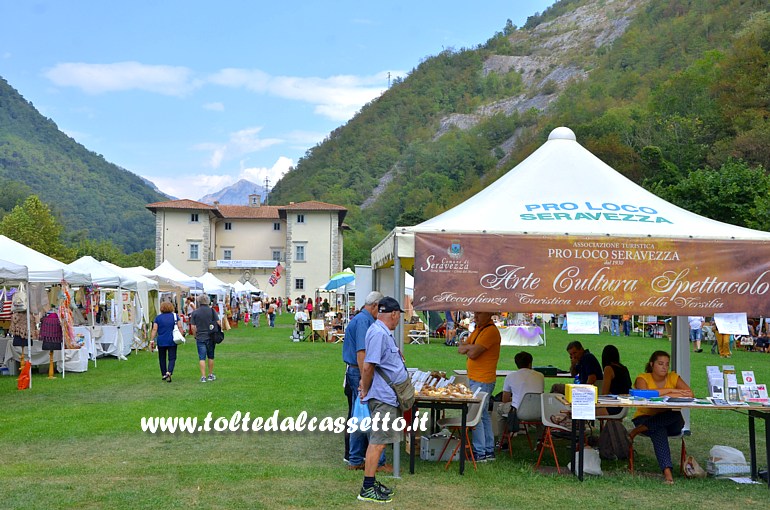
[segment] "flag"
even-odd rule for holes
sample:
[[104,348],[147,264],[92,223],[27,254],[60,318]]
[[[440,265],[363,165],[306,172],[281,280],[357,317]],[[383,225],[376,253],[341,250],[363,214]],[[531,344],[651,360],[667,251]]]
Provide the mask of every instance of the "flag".
[[274,270],[269,278],[268,283],[272,286],[274,287],[278,282],[278,281],[281,277],[281,273],[283,272],[283,269],[280,263],[278,263]]

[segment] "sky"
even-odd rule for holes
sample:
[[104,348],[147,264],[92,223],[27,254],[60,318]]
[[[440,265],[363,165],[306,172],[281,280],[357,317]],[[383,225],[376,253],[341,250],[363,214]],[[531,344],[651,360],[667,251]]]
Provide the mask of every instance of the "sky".
[[262,187],[267,176],[271,186],[310,149],[351,118],[363,105],[379,96],[396,76],[404,78],[423,60],[446,49],[474,48],[504,28],[507,19],[521,27],[528,17],[549,7],[555,0],[484,0],[478,3],[456,0],[305,1],[219,0],[134,0],[126,3],[97,0],[0,0],[0,76],[70,137],[115,164],[152,181],[162,191],[175,197],[196,199],[246,178]]

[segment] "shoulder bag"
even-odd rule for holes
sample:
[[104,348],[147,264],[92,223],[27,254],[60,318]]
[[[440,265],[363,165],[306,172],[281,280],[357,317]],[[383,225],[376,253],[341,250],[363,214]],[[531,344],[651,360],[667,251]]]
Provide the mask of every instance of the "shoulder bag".
[[407,377],[402,383],[393,383],[381,368],[377,364],[376,369],[377,372],[383,379],[395,392],[400,410],[405,411],[411,409],[415,400],[415,389],[407,371]]
[[216,315],[213,309],[211,309],[212,314],[213,322],[212,326],[210,330],[210,338],[215,344],[219,344],[223,342],[225,336],[224,333],[219,325],[216,321]]
[[174,322],[172,334],[173,336],[173,340],[176,345],[184,344],[186,341],[185,336],[181,332],[178,327],[177,323],[179,319],[175,313],[174,315]]
[[27,296],[26,289],[24,283],[19,283],[17,290],[14,294],[12,298],[12,312],[22,312],[26,311],[27,307]]

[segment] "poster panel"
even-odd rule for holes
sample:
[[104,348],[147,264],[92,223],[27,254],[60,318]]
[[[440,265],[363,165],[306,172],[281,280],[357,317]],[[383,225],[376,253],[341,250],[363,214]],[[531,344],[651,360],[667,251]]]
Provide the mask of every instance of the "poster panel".
[[709,315],[716,313],[744,312],[751,316],[770,316],[770,242],[691,239],[623,238],[564,236],[560,237],[484,234],[417,233],[415,237],[415,270],[414,307],[420,310],[445,310],[543,312],[595,311],[602,314]]

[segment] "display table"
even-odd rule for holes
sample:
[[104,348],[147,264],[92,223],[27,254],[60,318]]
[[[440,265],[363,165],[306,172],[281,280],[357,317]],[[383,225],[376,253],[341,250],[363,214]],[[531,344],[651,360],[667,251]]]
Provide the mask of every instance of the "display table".
[[[445,409],[461,409],[461,417],[460,450],[459,463],[459,474],[464,475],[465,460],[466,430],[468,407],[470,403],[480,403],[480,398],[471,398],[463,399],[444,397],[432,397],[417,395],[411,410],[411,416],[415,417],[418,409],[423,408],[430,408],[432,414],[430,423],[435,423],[435,412]],[[410,474],[414,474],[415,460],[416,436],[416,426],[410,429]]]
[[[64,370],[67,372],[87,372],[89,359],[87,346],[85,346],[79,349],[69,349],[54,351],[54,360],[56,363],[56,368],[58,372],[62,372],[62,355],[64,359]],[[25,360],[30,360],[32,365],[49,365],[49,351],[42,349],[42,342],[35,340],[32,343],[32,349],[31,354],[28,348],[24,348]],[[14,347],[11,342],[7,342],[3,359],[7,367],[12,362],[18,365],[21,353],[21,347]]]
[[544,344],[542,336],[543,330],[538,326],[511,326],[507,327],[498,327],[501,337],[501,345],[506,346],[539,346]]
[[[404,344],[417,343],[421,343],[425,342],[428,337],[428,332],[425,328],[425,325],[422,323],[417,323],[413,324],[403,324],[403,340]],[[416,342],[415,340],[420,340]]]
[[[616,402],[600,402],[596,404],[596,408],[618,407],[640,407],[669,410],[694,409],[703,409],[713,411],[734,411],[747,414],[748,418],[751,480],[759,480],[757,462],[755,419],[762,419],[765,423],[765,435],[766,439],[765,446],[766,459],[770,459],[770,428],[768,428],[768,419],[770,415],[770,407],[760,406],[734,405],[724,405],[702,404],[694,401],[685,403],[671,403],[643,400],[627,402],[622,401]],[[586,423],[594,420],[582,420],[572,419],[572,439],[571,450],[572,454],[571,471],[581,482],[583,479],[583,455],[578,453],[584,449],[585,427]],[[558,396],[559,401],[569,406],[563,396]],[[768,488],[770,488],[770,480],[768,480]]]
[[[80,331],[89,330],[95,344],[97,357],[107,356],[124,357],[131,353],[134,333],[134,328],[132,324],[124,324],[120,326],[112,325],[80,326],[75,328],[76,334]],[[118,331],[119,329],[122,337],[122,346],[119,345]]]

